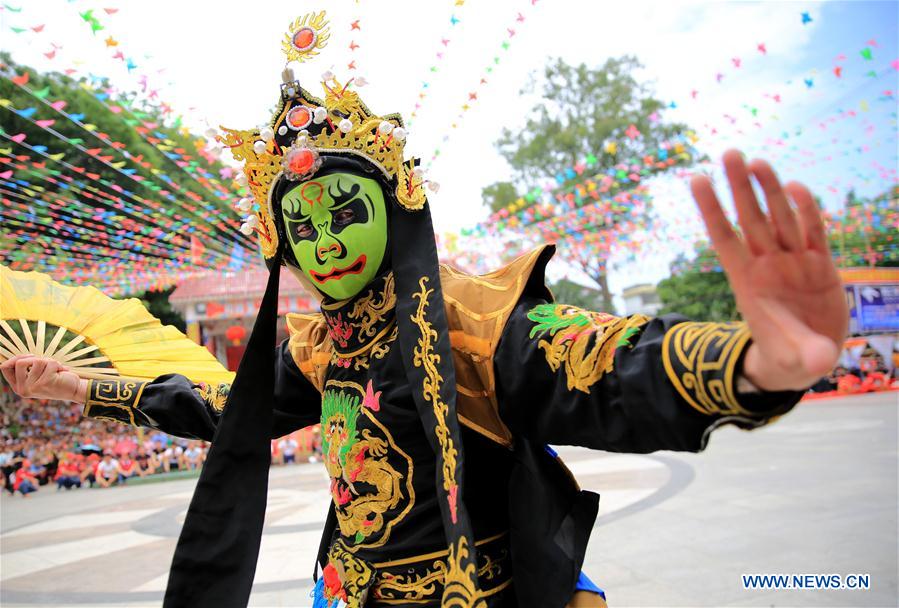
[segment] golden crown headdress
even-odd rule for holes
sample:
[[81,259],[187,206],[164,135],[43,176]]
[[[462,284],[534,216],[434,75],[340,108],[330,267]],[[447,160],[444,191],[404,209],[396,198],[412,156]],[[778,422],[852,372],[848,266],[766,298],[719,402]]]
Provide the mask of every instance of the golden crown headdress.
[[[242,199],[238,206],[242,212],[251,212],[240,229],[247,234],[257,233],[262,251],[266,259],[274,256],[279,243],[273,216],[271,196],[277,179],[300,180],[311,176],[321,166],[322,156],[350,155],[365,160],[378,169],[391,187],[397,203],[409,211],[421,210],[426,202],[423,176],[414,159],[404,160],[406,133],[401,117],[397,114],[377,116],[363,103],[355,89],[366,84],[360,76],[342,84],[329,72],[322,74],[323,101],[302,88],[289,67],[285,67],[282,78],[280,101],[269,125],[260,129],[236,130],[221,127],[223,135],[217,137],[244,166],[237,182],[248,187],[252,197]],[[295,20],[281,44],[288,61],[304,62],[317,55],[331,35],[324,12],[308,14]]]

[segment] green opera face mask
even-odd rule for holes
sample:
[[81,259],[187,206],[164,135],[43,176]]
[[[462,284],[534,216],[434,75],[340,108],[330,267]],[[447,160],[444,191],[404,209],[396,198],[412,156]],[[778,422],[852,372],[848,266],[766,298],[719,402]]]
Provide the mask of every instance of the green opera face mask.
[[377,181],[348,173],[334,173],[302,182],[282,197],[282,212],[289,243],[301,270],[321,292],[337,300],[349,298],[360,292],[375,276],[383,260],[387,244],[387,214],[383,192]]

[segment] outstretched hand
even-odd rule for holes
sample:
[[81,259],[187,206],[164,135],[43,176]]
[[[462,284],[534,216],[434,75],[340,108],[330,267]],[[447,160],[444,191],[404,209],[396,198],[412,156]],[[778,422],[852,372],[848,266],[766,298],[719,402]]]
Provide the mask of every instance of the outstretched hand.
[[[751,383],[764,390],[803,390],[831,371],[837,362],[848,327],[848,307],[842,286],[829,250],[821,213],[809,190],[802,183],[790,182],[784,189],[770,165],[762,160],[752,160],[747,167],[739,150],[729,150],[722,157],[735,204],[742,235],[736,233],[724,213],[708,176],[696,176],[691,181],[691,188],[712,242],[735,295],[737,307],[751,330],[753,341],[744,359],[742,372]],[[765,214],[760,207],[750,181],[750,173],[755,177],[764,193],[769,213]]]

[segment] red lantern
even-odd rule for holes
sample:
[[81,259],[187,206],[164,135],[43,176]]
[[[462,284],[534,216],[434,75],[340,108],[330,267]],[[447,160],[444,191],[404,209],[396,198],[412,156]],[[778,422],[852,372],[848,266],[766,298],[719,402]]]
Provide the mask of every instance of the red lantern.
[[232,345],[236,346],[240,344],[241,340],[243,339],[246,334],[246,329],[241,325],[235,325],[228,328],[225,333],[226,338],[231,341]]

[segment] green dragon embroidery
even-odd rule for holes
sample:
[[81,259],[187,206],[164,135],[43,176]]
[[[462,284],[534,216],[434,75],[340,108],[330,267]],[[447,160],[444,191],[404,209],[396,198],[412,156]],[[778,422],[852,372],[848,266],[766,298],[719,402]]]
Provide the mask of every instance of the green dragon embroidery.
[[529,334],[530,338],[548,335],[550,339],[539,339],[538,346],[545,351],[548,364],[554,372],[564,365],[569,390],[576,389],[589,394],[591,386],[600,380],[605,373],[612,372],[615,349],[624,346],[632,346],[631,340],[648,320],[643,314],[629,317],[619,317],[606,313],[598,313],[567,305],[548,303],[535,306],[528,314],[528,319],[535,323]]
[[359,397],[347,393],[330,390],[323,392],[321,417],[322,423],[322,451],[328,464],[338,465],[342,470],[346,465],[346,456],[358,440],[356,427],[361,405]]

